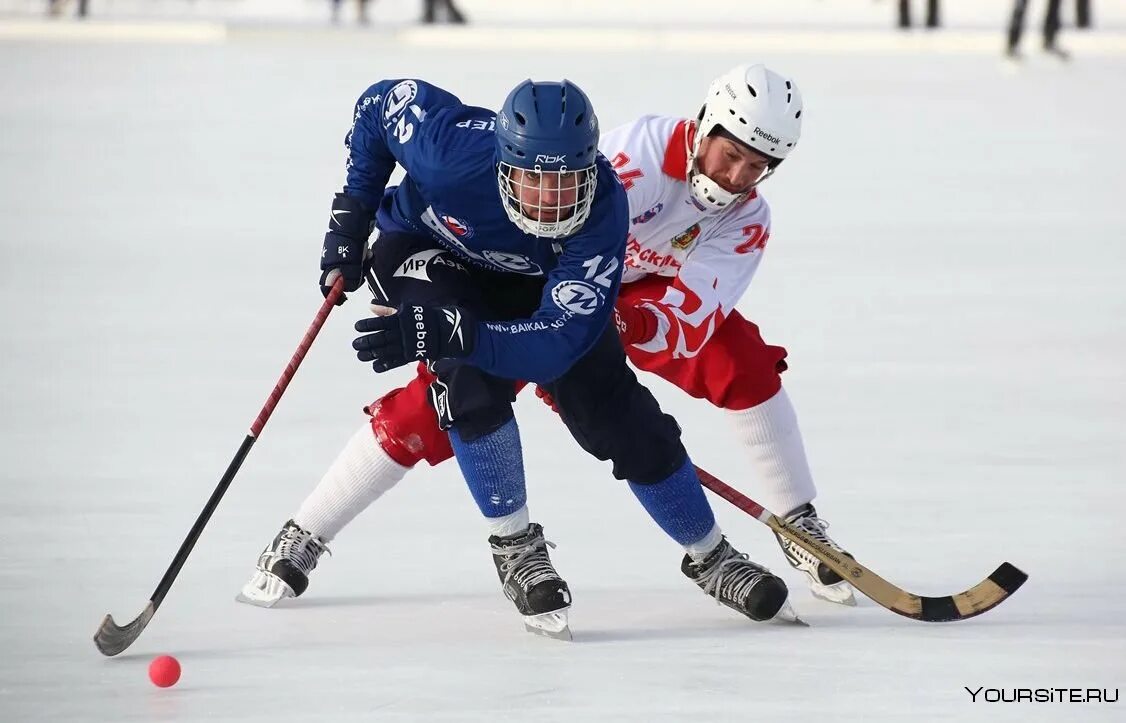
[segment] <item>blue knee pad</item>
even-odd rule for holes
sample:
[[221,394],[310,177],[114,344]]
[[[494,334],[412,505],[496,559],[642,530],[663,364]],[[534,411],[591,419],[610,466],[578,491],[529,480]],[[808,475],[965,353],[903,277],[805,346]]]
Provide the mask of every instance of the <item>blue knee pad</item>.
[[520,437],[515,419],[510,420],[494,431],[471,441],[464,441],[456,428],[450,431],[450,442],[468,487],[484,517],[493,518],[508,515],[525,506],[527,498]]
[[672,538],[681,545],[688,545],[703,539],[715,526],[715,519],[691,460],[686,457],[684,463],[668,477],[654,484],[642,484],[630,480],[629,486],[653,520]]

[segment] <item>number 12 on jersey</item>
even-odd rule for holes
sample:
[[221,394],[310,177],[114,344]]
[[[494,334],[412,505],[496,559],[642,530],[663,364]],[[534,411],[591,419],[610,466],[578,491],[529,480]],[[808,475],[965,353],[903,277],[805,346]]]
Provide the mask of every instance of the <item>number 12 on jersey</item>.
[[611,257],[603,269],[603,258],[600,254],[589,259],[582,264],[587,270],[585,280],[592,280],[597,284],[605,288],[610,288],[613,283],[613,275],[619,266],[619,261],[615,258]]

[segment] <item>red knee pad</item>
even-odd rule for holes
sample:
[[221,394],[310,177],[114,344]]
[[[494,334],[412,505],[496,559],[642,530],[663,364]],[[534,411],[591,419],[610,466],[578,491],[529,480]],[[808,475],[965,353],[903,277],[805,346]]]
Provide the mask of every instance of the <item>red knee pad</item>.
[[416,377],[404,387],[393,390],[363,409],[371,418],[371,426],[380,445],[395,462],[407,467],[412,467],[424,459],[433,467],[454,456],[447,433],[438,427],[437,416],[428,399],[428,387],[435,377],[420,363]]

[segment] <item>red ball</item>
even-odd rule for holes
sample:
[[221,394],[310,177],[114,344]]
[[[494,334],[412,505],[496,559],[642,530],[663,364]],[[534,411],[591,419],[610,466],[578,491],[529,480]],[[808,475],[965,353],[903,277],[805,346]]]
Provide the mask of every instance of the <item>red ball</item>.
[[181,666],[177,659],[168,655],[162,655],[153,659],[150,664],[148,670],[150,680],[157,686],[163,688],[171,687],[179,680],[181,673]]

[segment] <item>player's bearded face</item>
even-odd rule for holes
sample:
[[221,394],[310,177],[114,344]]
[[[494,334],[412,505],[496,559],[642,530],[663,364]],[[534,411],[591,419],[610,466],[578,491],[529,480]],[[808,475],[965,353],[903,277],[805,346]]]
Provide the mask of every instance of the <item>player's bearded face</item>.
[[700,172],[717,183],[726,191],[733,194],[746,193],[769,170],[769,158],[733,140],[720,136],[712,136],[702,140],[696,159],[697,168]]
[[565,220],[575,213],[580,190],[580,174],[576,172],[561,173],[553,172],[540,173],[517,168],[512,168],[509,178],[513,194],[519,203],[524,216],[535,221],[543,223],[552,223]]

